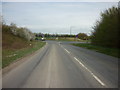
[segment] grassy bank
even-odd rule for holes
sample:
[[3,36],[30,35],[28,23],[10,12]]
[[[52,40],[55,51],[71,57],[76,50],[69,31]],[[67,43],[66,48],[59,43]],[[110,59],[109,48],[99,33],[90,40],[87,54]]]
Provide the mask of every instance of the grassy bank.
[[81,47],[85,48],[96,51],[97,52],[103,53],[108,55],[120,58],[119,54],[120,50],[115,48],[110,48],[98,46],[93,45],[84,43],[80,43],[82,44],[71,44],[79,47]]
[[2,52],[2,68],[3,68],[7,66],[11,63],[18,59],[19,58],[20,58],[29,54],[30,54],[35,51],[39,49],[45,45],[45,42],[37,42],[33,41],[35,42],[28,42],[30,43],[29,46],[21,49],[3,49]]
[[3,26],[2,31],[2,68],[6,67],[7,66],[18,59],[19,58],[20,58],[32,53],[33,52],[39,49],[45,45],[45,42],[35,41],[34,39],[34,35],[31,31],[27,30],[27,33],[25,28],[19,28],[16,26],[14,26],[14,30],[11,26],[7,25],[1,25]]

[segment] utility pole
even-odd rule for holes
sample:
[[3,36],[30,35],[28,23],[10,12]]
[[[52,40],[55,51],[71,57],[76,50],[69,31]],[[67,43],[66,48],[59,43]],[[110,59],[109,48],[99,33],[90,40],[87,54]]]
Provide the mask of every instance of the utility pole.
[[72,33],[72,28],[74,28],[74,26],[70,26],[70,36]]

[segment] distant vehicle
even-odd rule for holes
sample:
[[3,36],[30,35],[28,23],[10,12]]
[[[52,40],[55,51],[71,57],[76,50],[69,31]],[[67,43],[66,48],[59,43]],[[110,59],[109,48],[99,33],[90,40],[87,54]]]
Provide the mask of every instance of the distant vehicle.
[[41,41],[45,41],[45,38],[43,37],[42,36]]

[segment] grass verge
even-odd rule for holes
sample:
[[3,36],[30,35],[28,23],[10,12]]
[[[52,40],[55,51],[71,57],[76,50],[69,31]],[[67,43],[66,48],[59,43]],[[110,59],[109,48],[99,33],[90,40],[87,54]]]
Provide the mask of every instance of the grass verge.
[[113,56],[119,58],[120,58],[119,54],[120,50],[115,48],[110,48],[98,46],[93,45],[86,43],[81,43],[77,44],[72,44],[72,45],[85,48],[96,51],[97,52],[103,53],[108,55]]
[[31,42],[30,46],[25,48],[19,49],[3,49],[2,52],[2,68],[6,67],[7,66],[19,58],[20,58],[27,55],[32,53],[37,50],[43,47],[46,43],[44,42],[38,42],[34,41],[32,42]]

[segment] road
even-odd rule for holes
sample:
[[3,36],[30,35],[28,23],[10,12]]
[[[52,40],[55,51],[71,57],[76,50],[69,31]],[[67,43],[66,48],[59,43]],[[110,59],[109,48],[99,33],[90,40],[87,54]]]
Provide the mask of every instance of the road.
[[47,41],[47,43],[45,47],[38,51],[34,54],[24,58],[21,60],[15,63],[16,64],[18,64],[16,66],[4,74],[3,75],[3,88],[114,88],[118,87],[118,59],[113,57],[85,49],[78,47],[70,45],[70,43],[68,42],[61,42],[51,41]]

